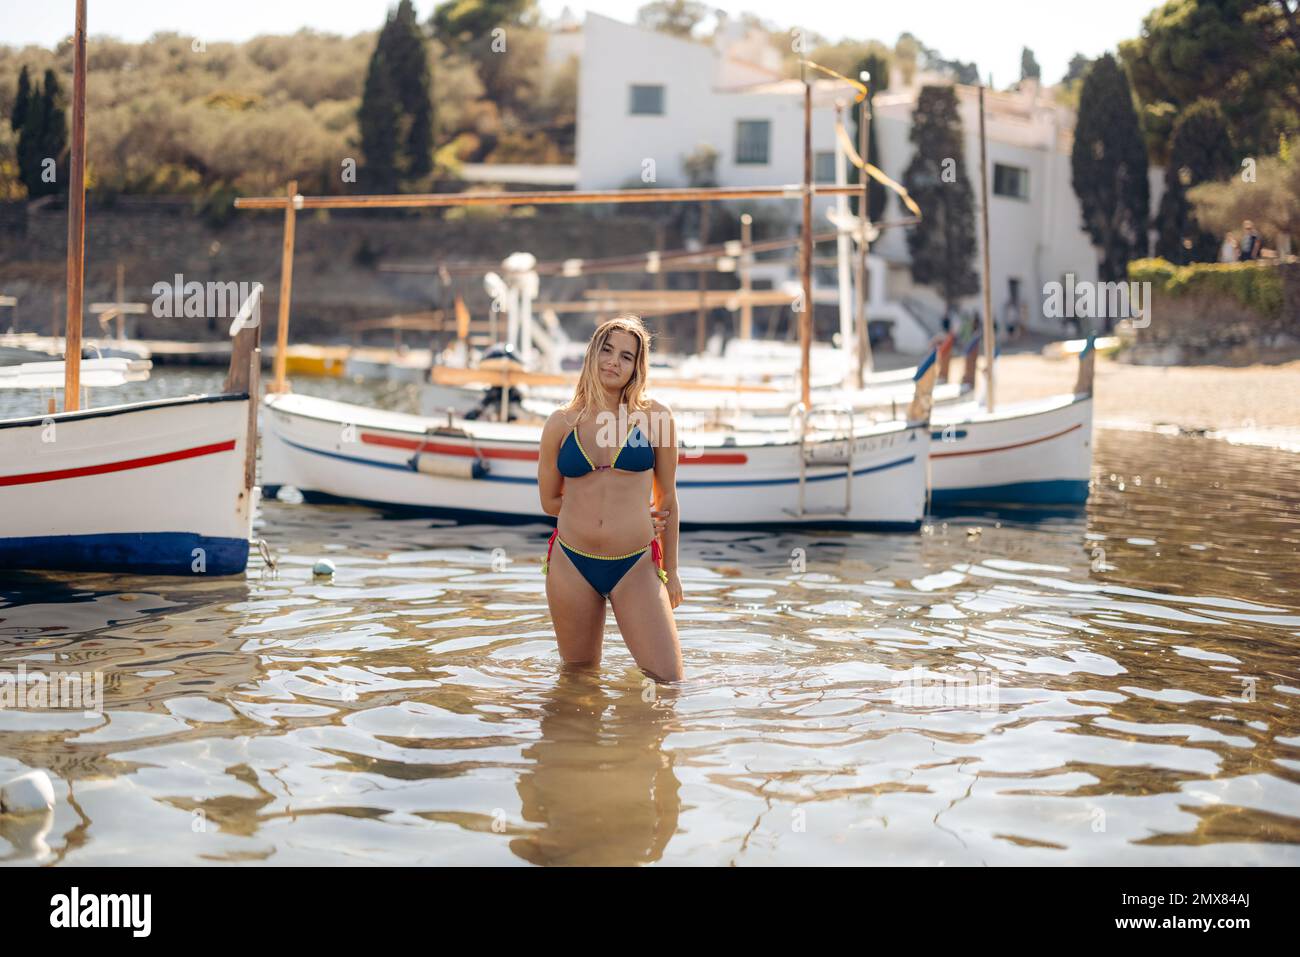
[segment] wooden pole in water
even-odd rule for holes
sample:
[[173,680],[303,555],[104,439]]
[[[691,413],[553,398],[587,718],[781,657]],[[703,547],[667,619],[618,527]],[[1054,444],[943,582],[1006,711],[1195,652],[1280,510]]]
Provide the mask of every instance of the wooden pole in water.
[[[708,312],[704,305],[709,269],[701,268],[697,274],[697,286],[700,294],[699,299],[700,303],[697,311],[696,332],[696,353],[702,355],[706,349],[707,331],[707,320]],[[704,248],[707,244],[710,225],[710,213],[712,206],[702,203],[699,230],[699,247]]]
[[752,339],[753,327],[753,307],[748,297],[752,289],[751,263],[752,255],[752,216],[748,212],[741,215],[741,254],[738,266],[743,299],[740,320],[740,338],[744,340]]
[[275,359],[275,377],[270,391],[280,393],[288,391],[286,380],[288,334],[292,283],[297,184],[296,180],[289,182],[287,189],[288,201],[285,207],[285,219],[282,250],[282,267],[278,307],[277,340]]
[[979,129],[980,157],[982,242],[983,332],[983,349],[985,354],[986,408],[991,413],[994,409],[994,331],[991,307],[991,285],[989,223],[989,191],[986,148],[984,97],[984,86],[981,82],[979,86]]
[[805,88],[804,109],[804,171],[802,196],[801,263],[803,308],[799,315],[799,331],[801,358],[801,400],[806,410],[811,405],[810,378],[810,359],[813,318],[812,287],[812,157],[811,134],[812,85],[805,66],[800,65]]
[[80,366],[84,280],[85,174],[85,85],[86,59],[86,0],[77,0],[76,7],[74,41],[74,71],[72,97],[72,129],[68,202],[69,206],[66,273],[67,299],[65,345],[64,411],[76,411],[80,406]]
[[117,263],[116,274],[116,304],[118,308],[116,319],[117,333],[116,338],[120,341],[125,340],[124,323],[125,308],[124,277],[124,264],[120,259]]

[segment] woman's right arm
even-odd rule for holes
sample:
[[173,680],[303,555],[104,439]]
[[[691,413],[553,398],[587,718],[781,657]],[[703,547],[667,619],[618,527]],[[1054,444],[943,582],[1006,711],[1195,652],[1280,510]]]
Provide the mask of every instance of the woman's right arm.
[[558,516],[562,506],[564,478],[557,469],[557,460],[563,434],[568,430],[562,412],[556,410],[548,419],[543,431],[539,449],[538,472],[538,485],[541,508],[547,515]]

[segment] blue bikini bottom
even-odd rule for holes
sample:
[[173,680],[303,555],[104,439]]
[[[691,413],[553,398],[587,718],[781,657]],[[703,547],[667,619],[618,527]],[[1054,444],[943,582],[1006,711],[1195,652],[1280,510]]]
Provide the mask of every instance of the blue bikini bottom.
[[667,575],[663,568],[662,553],[658,540],[654,539],[647,545],[629,554],[618,556],[600,556],[578,550],[558,539],[558,528],[550,536],[546,560],[543,564],[543,574],[547,572],[552,549],[557,540],[575,567],[602,598],[608,598],[617,584],[648,549],[652,552],[652,557],[658,568],[658,577],[667,585]]

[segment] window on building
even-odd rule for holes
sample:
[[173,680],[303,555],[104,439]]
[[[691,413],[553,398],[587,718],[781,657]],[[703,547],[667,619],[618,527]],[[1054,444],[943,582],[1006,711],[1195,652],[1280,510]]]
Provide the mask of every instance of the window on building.
[[1024,199],[1029,199],[1029,187],[1028,183],[1029,171],[1024,168],[1001,164],[994,164],[994,176],[993,189],[995,195]]
[[664,87],[660,85],[649,85],[631,84],[630,89],[630,115],[664,115]]
[[818,183],[835,183],[835,155],[833,151],[817,151],[814,155],[814,181]]
[[765,120],[740,120],[737,124],[736,164],[767,164],[769,160],[770,121]]

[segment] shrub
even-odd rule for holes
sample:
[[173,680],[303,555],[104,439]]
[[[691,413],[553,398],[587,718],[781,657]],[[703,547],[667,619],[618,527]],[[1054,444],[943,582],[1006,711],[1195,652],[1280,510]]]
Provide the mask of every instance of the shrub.
[[1164,259],[1141,259],[1129,263],[1128,275],[1129,281],[1151,281],[1153,291],[1173,298],[1196,297],[1200,298],[1221,297],[1230,299],[1267,320],[1276,320],[1281,316],[1283,308],[1283,280],[1280,268],[1275,264],[1259,261],[1231,263],[1199,263],[1182,266],[1176,266]]

